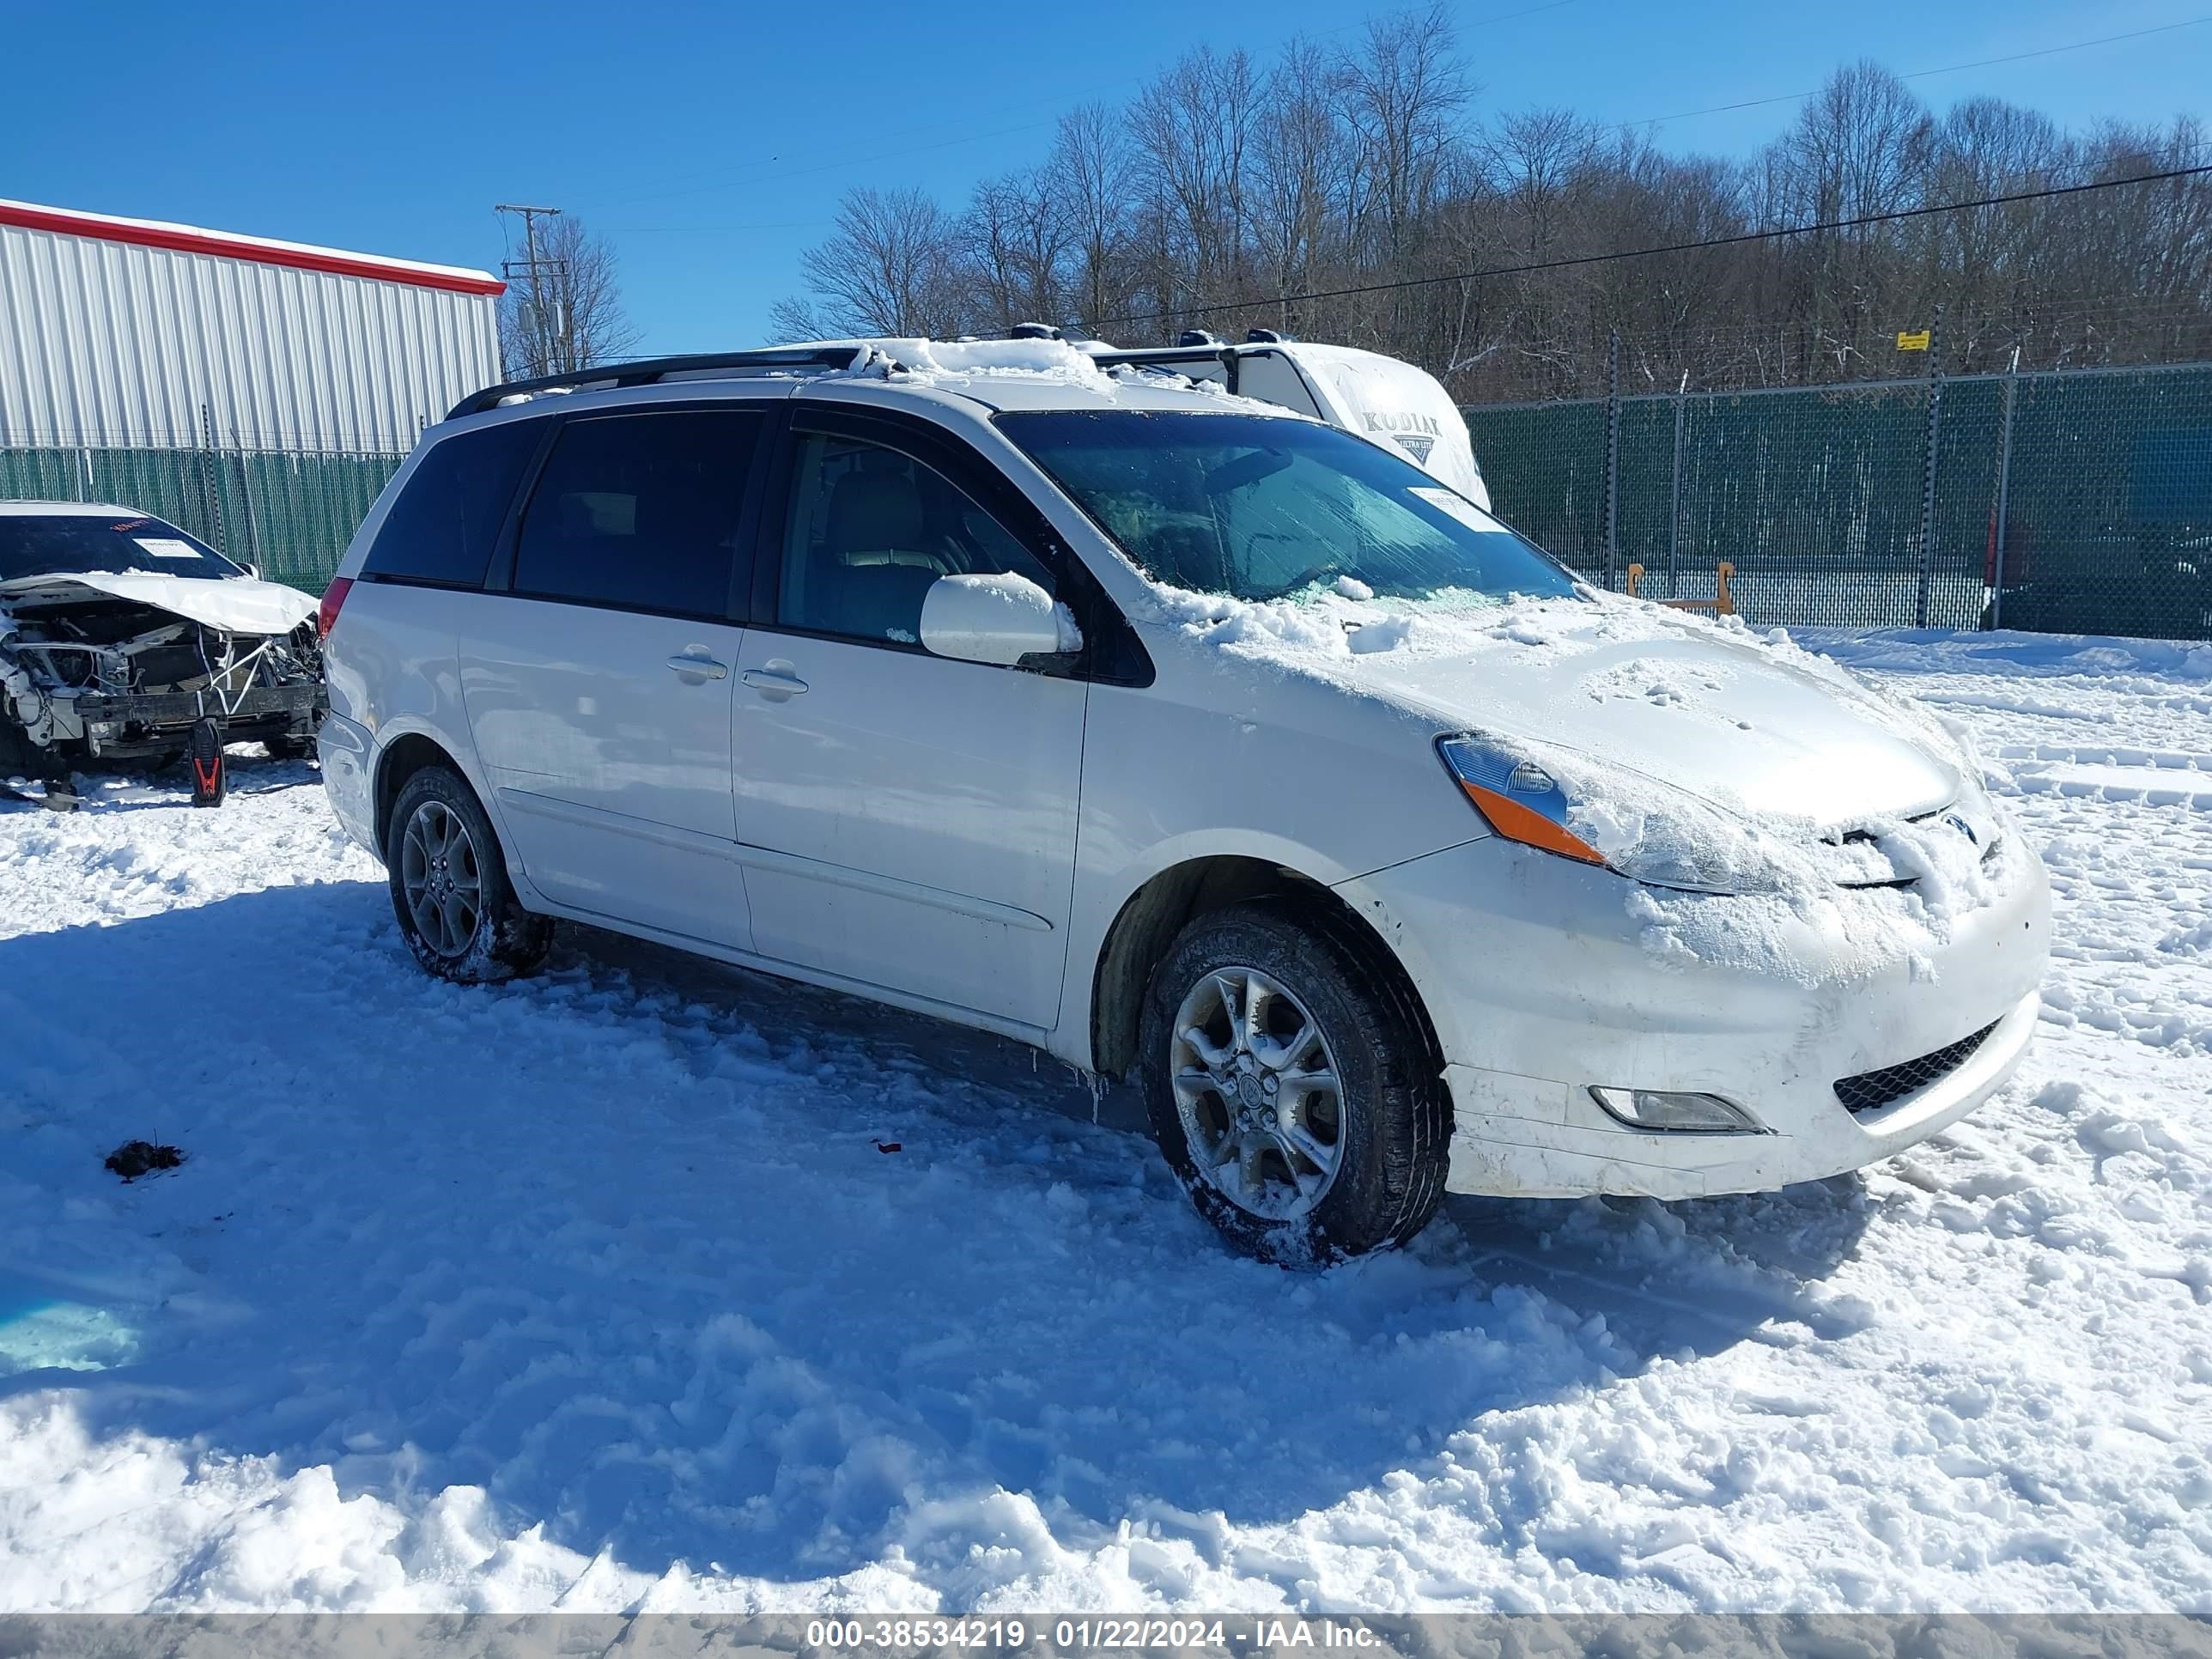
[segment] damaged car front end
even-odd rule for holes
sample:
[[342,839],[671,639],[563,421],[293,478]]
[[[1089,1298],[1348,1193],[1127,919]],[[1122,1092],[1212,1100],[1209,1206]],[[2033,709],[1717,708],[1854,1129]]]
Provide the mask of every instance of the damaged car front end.
[[45,502],[0,502],[0,781],[15,775],[41,781],[48,805],[73,805],[72,769],[88,763],[121,761],[167,766],[213,741],[261,741],[276,756],[309,753],[324,693],[313,597],[258,577],[173,526],[121,507]]

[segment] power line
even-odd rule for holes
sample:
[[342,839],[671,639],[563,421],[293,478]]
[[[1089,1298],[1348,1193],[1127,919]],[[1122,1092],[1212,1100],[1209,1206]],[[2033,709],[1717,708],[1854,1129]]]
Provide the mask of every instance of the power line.
[[1499,276],[1523,275],[1669,253],[1692,252],[1822,232],[1855,228],[1933,216],[2069,196],[2118,187],[2175,179],[2212,173],[2210,163],[2122,178],[2021,191],[1955,203],[1924,205],[1840,219],[1767,228],[1697,240],[1504,266],[1486,267],[1436,276],[1354,285],[1333,289],[1220,301],[1094,321],[1091,326],[1101,330],[1211,314],[1218,312],[1283,306]]
[[[1057,124],[1056,117],[988,131],[957,131],[957,124],[937,124],[902,130],[919,137],[954,128],[957,135],[936,143],[842,158],[784,171],[728,177],[727,168],[677,177],[665,182],[680,185],[691,179],[717,181],[608,199],[602,206],[660,201],[791,179],[1042,130]],[[1899,78],[1908,81],[2045,58],[2212,23],[2212,15],[1984,59],[1909,72]],[[1635,127],[1799,100],[1816,94],[1802,90],[1619,123],[1621,127]],[[1578,0],[1545,0],[1538,3],[1465,21],[1457,27],[1468,30],[1559,9]],[[653,227],[654,234],[726,234],[741,230],[812,227]],[[1310,38],[1325,39],[1401,13],[1382,11]],[[1141,84],[1149,75],[1096,85],[1073,95],[1080,97]]]
[[563,210],[556,207],[499,203],[494,210],[502,219],[510,213],[523,217],[527,257],[524,261],[502,260],[501,273],[510,281],[526,276],[530,295],[527,320],[533,354],[540,365],[550,361],[553,345],[560,329],[545,306],[545,282],[549,272],[557,283],[566,276],[566,259],[539,257],[536,226],[538,217],[559,217]]
[[[1909,81],[2034,59],[2212,23],[2210,15],[2077,42],[1903,74],[1898,78]],[[1639,126],[1765,106],[1815,96],[1818,89],[1759,98],[1667,115],[1643,118],[1623,125]]]

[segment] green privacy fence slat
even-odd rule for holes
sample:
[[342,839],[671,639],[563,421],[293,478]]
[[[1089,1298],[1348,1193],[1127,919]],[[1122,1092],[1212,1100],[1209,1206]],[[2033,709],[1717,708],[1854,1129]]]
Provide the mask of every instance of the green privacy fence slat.
[[0,498],[98,501],[119,504],[177,524],[236,559],[258,565],[266,577],[317,592],[326,585],[356,529],[404,455],[72,447],[0,447]]
[[2015,412],[2014,451],[2049,457],[2049,465],[2012,470],[2005,538],[2006,588],[2002,619],[2009,627],[2203,638],[2208,576],[2212,576],[2212,369],[2191,374],[2021,377]]
[[[1644,594],[1658,598],[1711,596],[1719,561],[1735,563],[1737,606],[1753,625],[1911,626],[1920,621],[1924,562],[1927,625],[2212,638],[2212,364],[2149,368],[1950,379],[1942,382],[1936,430],[1933,538],[1925,547],[1931,383],[1923,381],[1723,394],[1627,397],[1620,404],[1618,563],[1645,566]],[[1593,580],[1605,580],[1607,404],[1595,400],[1467,410],[1474,448],[1500,514]],[[1996,531],[2000,483],[2007,490],[2001,581]],[[2008,392],[2014,401],[2010,446],[2003,441]]]

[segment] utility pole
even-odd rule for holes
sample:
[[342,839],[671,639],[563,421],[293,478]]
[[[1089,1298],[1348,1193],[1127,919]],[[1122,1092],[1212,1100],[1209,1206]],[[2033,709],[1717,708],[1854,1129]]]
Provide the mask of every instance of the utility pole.
[[1936,554],[1937,489],[1942,422],[1943,306],[1936,305],[1929,335],[1923,510],[1921,522],[1921,561],[1917,594],[1915,626],[1925,629],[1929,624]]
[[554,362],[559,333],[555,321],[550,321],[544,301],[544,276],[550,270],[557,278],[562,260],[539,258],[535,231],[536,218],[558,216],[562,210],[554,207],[495,204],[495,211],[501,215],[517,214],[524,219],[526,255],[524,262],[502,261],[502,275],[514,281],[519,271],[526,273],[530,294],[531,325],[529,332],[536,361],[531,367],[532,374],[561,373],[568,365]]

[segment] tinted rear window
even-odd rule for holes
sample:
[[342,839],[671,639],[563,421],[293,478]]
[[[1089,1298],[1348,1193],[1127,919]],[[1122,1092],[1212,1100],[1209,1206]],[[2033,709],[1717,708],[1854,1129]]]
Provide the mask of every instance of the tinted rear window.
[[542,419],[505,422],[441,440],[424,455],[381,526],[362,568],[366,574],[457,586],[481,586],[497,538],[524,469],[534,453],[545,428]]
[[518,594],[635,610],[721,617],[729,611],[744,486],[763,420],[756,410],[668,410],[573,419],[565,425],[539,477],[522,521],[513,587]]
[[240,570],[188,533],[161,520],[132,515],[0,515],[0,580],[52,574],[142,572],[217,580],[240,574]]

